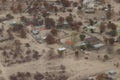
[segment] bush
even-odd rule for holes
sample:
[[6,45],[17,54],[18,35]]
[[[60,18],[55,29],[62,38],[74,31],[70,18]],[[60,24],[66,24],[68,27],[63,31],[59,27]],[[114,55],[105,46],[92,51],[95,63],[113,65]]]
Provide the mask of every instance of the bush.
[[117,49],[116,52],[118,54],[120,54],[120,49]]
[[118,33],[114,30],[113,30],[109,32],[109,35],[112,36],[116,36],[117,34]]
[[80,49],[85,50],[86,48],[86,46],[80,46]]
[[114,0],[118,3],[120,3],[120,0]]
[[89,50],[90,49],[94,47],[93,46],[91,43],[87,43],[86,46]]
[[109,59],[109,56],[108,55],[104,55],[104,59],[107,60]]
[[26,38],[27,36],[27,34],[25,30],[21,30],[20,33],[20,37],[22,38]]
[[25,47],[30,47],[30,44],[29,43],[25,43]]

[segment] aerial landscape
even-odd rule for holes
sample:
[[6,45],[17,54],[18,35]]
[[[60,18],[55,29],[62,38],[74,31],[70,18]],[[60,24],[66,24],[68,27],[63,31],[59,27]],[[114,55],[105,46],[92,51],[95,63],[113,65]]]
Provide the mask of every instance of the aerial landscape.
[[120,0],[0,0],[0,80],[120,80]]

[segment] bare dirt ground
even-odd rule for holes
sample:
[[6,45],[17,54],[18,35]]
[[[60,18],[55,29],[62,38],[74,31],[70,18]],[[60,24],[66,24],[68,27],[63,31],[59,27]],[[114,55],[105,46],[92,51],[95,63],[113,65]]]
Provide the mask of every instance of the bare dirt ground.
[[[3,76],[8,80],[8,76],[10,76],[12,74],[19,72],[29,72],[34,73],[38,71],[40,71],[41,73],[50,72],[58,71],[53,68],[60,65],[64,65],[66,68],[66,72],[71,76],[67,79],[70,80],[79,80],[75,78],[81,78],[87,76],[93,75],[102,72],[106,72],[110,70],[113,70],[117,72],[118,76],[120,76],[120,67],[118,68],[117,68],[113,65],[119,62],[120,64],[120,56],[116,55],[116,53],[112,54],[110,54],[110,57],[111,59],[105,62],[103,62],[103,55],[106,54],[106,49],[103,49],[101,50],[97,53],[96,51],[88,51],[89,55],[86,55],[82,52],[80,52],[80,56],[79,59],[77,59],[75,58],[72,50],[68,49],[66,50],[70,53],[65,54],[63,58],[54,59],[50,60],[48,60],[45,58],[48,52],[42,53],[42,51],[44,48],[47,52],[49,49],[49,47],[51,47],[55,49],[57,55],[57,48],[62,47],[61,45],[56,44],[52,45],[48,45],[45,43],[40,44],[36,42],[36,40],[30,35],[32,34],[27,34],[27,39],[23,39],[17,38],[15,39],[19,39],[23,44],[26,43],[30,43],[31,47],[31,49],[35,49],[39,51],[40,54],[42,54],[42,56],[39,60],[35,61],[33,61],[21,64],[16,64],[9,67],[5,67],[2,65],[2,61],[0,64],[0,69],[2,72],[2,74],[0,76]],[[5,28],[9,27],[9,23],[13,21],[16,21],[20,15],[27,15],[25,14],[14,14],[15,18],[14,20],[4,22],[5,25],[3,26],[7,26]],[[113,0],[110,0],[112,5],[114,6],[115,10],[115,12],[120,11],[120,5],[115,3]],[[0,47],[2,47],[6,45],[12,46],[13,45],[12,42],[8,41],[7,43],[0,43]],[[86,14],[84,18],[88,18],[90,16],[90,17],[95,16],[99,17],[101,14],[98,10],[98,13],[94,15],[87,15]],[[76,17],[76,20],[81,20],[77,14],[76,15],[76,10],[74,10],[73,13]],[[116,49],[120,48],[120,46],[119,44],[115,44],[114,49]],[[0,16],[4,16],[4,13],[8,13],[9,11],[7,12],[2,12],[1,11]],[[98,60],[97,55],[98,57],[98,53],[101,56],[101,60]],[[94,36],[96,36],[101,39],[103,39],[100,36],[96,35]],[[89,57],[89,59],[84,59],[85,56]],[[59,15],[62,15],[62,13],[59,13]],[[68,14],[67,13],[63,15],[63,16]],[[2,59],[1,55],[0,58],[1,59]],[[51,69],[52,67],[53,69],[53,70]],[[116,79],[119,80],[120,80],[120,79]],[[52,17],[54,17],[53,15]],[[117,23],[119,23],[118,21]],[[0,52],[1,54],[1,50]],[[109,0],[108,1],[109,3]]]

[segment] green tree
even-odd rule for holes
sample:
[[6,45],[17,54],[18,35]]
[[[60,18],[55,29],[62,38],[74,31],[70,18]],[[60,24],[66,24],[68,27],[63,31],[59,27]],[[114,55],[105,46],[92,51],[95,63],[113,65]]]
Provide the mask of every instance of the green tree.
[[85,34],[82,34],[79,36],[81,41],[83,41],[85,38],[86,37]]

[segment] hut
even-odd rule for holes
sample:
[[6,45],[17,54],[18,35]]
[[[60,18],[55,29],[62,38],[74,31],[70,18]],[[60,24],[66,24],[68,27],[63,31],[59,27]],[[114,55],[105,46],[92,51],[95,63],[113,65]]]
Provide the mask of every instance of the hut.
[[95,37],[90,37],[88,38],[87,38],[83,41],[86,43],[91,43],[93,45],[101,43],[102,41]]
[[66,44],[70,46],[73,46],[74,44],[72,40],[66,40],[65,43]]
[[86,38],[84,41],[84,43],[85,43],[87,48],[98,49],[99,49],[105,46],[105,45],[102,41],[95,37],[88,37],[90,38]]
[[60,41],[62,45],[66,48],[73,49],[74,45],[75,46],[73,41],[70,39],[64,39],[66,40],[62,40]]

